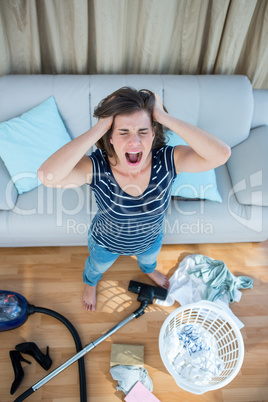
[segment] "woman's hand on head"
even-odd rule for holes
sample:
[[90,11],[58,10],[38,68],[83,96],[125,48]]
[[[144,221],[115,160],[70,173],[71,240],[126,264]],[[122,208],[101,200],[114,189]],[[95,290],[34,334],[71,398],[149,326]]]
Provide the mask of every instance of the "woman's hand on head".
[[153,110],[153,120],[157,122],[160,122],[161,116],[162,115],[166,113],[163,106],[160,96],[158,94],[154,93],[155,98],[155,102]]
[[114,116],[107,116],[109,117],[101,118],[99,119],[97,124],[106,130],[104,131],[107,132],[112,126],[114,118]]

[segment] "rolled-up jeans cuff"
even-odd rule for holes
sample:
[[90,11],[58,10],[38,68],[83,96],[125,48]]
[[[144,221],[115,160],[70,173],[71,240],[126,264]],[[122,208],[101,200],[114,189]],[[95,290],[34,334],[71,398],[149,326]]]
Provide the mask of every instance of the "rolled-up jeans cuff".
[[157,264],[156,260],[155,263],[150,265],[146,265],[139,263],[139,266],[142,272],[146,274],[151,273],[154,271],[157,265]]
[[86,274],[84,269],[83,276],[83,282],[87,285],[92,286],[92,287],[97,285],[98,281],[102,278],[102,274],[99,274],[94,277],[95,278],[91,277],[90,280],[86,275]]

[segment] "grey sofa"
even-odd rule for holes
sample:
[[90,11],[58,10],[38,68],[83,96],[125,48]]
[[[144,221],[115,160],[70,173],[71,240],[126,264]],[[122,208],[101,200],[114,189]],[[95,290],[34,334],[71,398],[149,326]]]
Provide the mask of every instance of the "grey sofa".
[[[61,116],[70,135],[74,138],[88,130],[95,122],[93,116],[93,109],[103,97],[122,86],[131,86],[138,89],[147,88],[160,94],[168,110],[172,115],[199,126],[222,139],[232,147],[232,154],[227,164],[216,169],[218,190],[222,198],[222,203],[206,200],[193,200],[178,198],[172,198],[165,220],[165,232],[164,243],[169,244],[262,241],[268,239],[268,90],[254,90],[246,76],[196,76],[162,75],[94,75],[88,76],[54,75],[13,75],[0,77],[0,122],[8,120],[29,110],[49,97],[54,96]],[[19,195],[2,160],[0,160],[0,247],[86,245],[88,229],[97,207],[93,195],[88,185],[72,189],[58,189],[46,188],[42,185],[30,191]]]

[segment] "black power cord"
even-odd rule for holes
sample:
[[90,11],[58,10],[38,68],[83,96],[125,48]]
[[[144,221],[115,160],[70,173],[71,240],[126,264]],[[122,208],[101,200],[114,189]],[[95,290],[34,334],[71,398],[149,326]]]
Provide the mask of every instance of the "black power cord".
[[[49,315],[59,320],[68,328],[72,335],[75,342],[77,353],[83,349],[80,338],[75,328],[71,323],[71,322],[62,315],[50,309],[45,308],[41,307],[38,307],[28,304],[27,309],[27,314],[30,315],[36,313],[41,313]],[[87,402],[86,385],[85,367],[84,362],[84,357],[82,357],[78,360],[79,370],[80,396],[80,402]],[[28,389],[13,402],[21,402],[33,393],[35,391],[31,388]]]

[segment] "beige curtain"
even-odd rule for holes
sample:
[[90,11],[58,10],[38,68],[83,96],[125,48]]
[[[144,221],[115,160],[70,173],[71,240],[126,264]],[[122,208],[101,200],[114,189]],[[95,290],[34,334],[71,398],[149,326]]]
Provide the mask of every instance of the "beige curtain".
[[246,74],[255,88],[268,88],[268,0],[1,0],[0,5],[0,75],[11,74],[143,74]]

